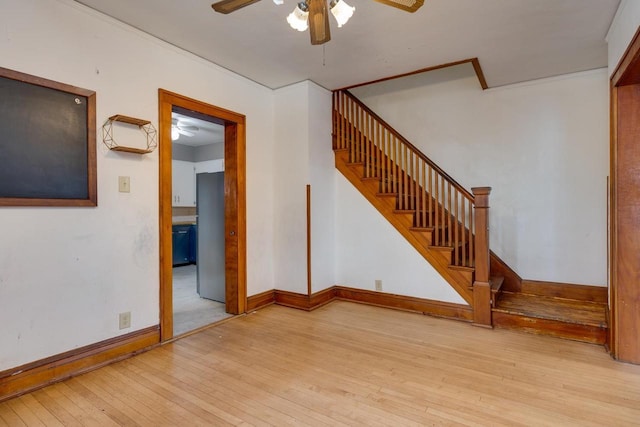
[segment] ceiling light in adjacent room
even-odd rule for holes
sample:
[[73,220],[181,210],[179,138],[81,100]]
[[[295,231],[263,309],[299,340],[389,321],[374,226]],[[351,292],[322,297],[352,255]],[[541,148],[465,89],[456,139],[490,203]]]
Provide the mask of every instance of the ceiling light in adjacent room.
[[180,134],[177,128],[173,127],[172,126],[171,133],[171,137],[172,141],[178,140],[180,136]]

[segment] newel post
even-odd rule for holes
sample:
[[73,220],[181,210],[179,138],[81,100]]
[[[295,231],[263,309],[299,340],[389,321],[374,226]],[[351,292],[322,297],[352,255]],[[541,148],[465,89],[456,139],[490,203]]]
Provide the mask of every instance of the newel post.
[[475,230],[475,279],[473,285],[473,297],[474,301],[473,312],[473,325],[492,328],[491,303],[491,289],[489,281],[490,268],[489,229],[489,195],[491,191],[491,187],[477,187],[471,189],[475,200],[474,206]]

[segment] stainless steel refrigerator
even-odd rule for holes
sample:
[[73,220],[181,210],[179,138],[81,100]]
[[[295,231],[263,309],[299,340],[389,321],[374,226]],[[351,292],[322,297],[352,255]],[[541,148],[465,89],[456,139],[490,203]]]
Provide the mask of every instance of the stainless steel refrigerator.
[[200,297],[225,303],[225,251],[224,208],[224,171],[215,173],[201,173],[196,175],[197,250],[197,289]]

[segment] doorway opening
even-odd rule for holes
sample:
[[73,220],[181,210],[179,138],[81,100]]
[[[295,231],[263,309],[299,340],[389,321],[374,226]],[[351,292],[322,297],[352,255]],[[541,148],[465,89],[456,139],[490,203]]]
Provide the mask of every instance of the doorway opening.
[[[160,315],[161,339],[165,341],[192,329],[212,323],[228,315],[245,313],[246,303],[245,116],[161,89],[159,89],[160,143]],[[205,138],[216,139],[213,146],[196,149],[185,148],[190,142],[197,145],[196,133]],[[171,141],[181,139],[188,144],[173,145]],[[192,313],[184,312],[190,305]]]
[[226,311],[225,302],[224,191],[224,126],[214,122],[195,117],[188,111],[175,106],[172,111],[171,137],[172,143],[172,201],[173,327],[175,337],[232,316]]

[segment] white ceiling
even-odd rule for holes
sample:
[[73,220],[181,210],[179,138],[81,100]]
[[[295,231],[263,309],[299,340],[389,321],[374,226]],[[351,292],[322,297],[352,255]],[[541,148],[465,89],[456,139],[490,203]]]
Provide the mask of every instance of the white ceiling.
[[490,87],[607,66],[607,55],[605,37],[620,0],[425,0],[424,6],[413,15],[370,0],[345,0],[356,8],[355,14],[345,26],[339,29],[331,16],[332,41],[320,46],[310,46],[308,31],[302,33],[291,29],[284,19],[295,7],[297,1],[287,0],[283,6],[277,6],[270,0],[264,0],[227,15],[214,12],[210,0],[76,0],[82,3],[266,86],[276,88],[309,79],[328,89],[335,89],[449,62],[478,57]]
[[224,126],[218,124],[181,114],[176,112],[172,112],[172,119],[176,119],[180,125],[193,126],[198,129],[187,128],[192,135],[181,135],[174,142],[184,145],[191,146],[200,146],[224,142]]

